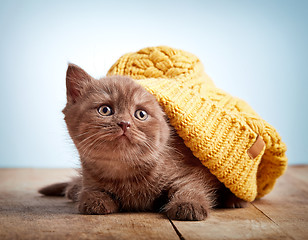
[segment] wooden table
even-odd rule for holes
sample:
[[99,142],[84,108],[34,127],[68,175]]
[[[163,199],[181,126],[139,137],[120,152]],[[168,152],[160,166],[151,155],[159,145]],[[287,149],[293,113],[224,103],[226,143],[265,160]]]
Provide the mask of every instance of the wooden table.
[[201,222],[171,221],[161,214],[149,213],[124,213],[108,215],[79,215],[74,204],[64,198],[58,197],[45,197],[38,194],[37,189],[47,184],[67,180],[69,176],[74,175],[74,171],[69,169],[0,169],[0,239],[29,239],[33,240],[38,239],[132,239],[184,239],[188,240],[199,239],[308,239],[308,165],[306,166],[290,166],[285,175],[279,179],[273,191],[262,199],[254,202],[244,209],[235,209],[213,210],[210,217],[206,220]]

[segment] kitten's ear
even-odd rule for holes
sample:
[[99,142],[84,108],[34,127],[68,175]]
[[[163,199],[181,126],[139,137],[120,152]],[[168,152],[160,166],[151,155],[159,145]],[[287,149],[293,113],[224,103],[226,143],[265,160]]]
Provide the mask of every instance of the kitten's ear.
[[85,87],[87,83],[91,82],[94,79],[89,75],[83,70],[83,69],[78,66],[73,64],[69,64],[68,67],[66,74],[66,78],[67,98],[67,102],[75,103],[82,94]]

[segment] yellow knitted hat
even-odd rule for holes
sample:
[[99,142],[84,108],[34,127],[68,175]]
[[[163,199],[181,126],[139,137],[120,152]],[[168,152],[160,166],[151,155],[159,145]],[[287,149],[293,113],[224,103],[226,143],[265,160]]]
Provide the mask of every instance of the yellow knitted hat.
[[287,159],[285,155],[286,147],[275,129],[256,114],[247,103],[241,100],[233,97],[216,87],[212,81],[206,74],[199,59],[191,53],[167,47],[149,47],[134,53],[128,53],[123,56],[112,66],[106,75],[127,75],[136,80],[157,98],[180,137],[184,139],[186,146],[190,148],[194,155],[228,188],[238,197],[249,202],[263,196],[271,191],[277,178],[284,173],[287,165]]

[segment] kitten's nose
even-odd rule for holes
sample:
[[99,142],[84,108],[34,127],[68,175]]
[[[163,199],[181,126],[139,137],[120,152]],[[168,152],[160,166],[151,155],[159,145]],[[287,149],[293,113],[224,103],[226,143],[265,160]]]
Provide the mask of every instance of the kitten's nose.
[[130,126],[130,122],[124,121],[122,121],[116,124],[121,127],[123,129],[124,133],[125,133]]

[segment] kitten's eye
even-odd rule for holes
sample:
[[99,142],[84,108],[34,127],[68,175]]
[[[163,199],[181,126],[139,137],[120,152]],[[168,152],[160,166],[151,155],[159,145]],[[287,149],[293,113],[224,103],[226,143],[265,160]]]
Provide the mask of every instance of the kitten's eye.
[[148,115],[146,111],[142,110],[137,110],[135,113],[135,117],[140,120],[143,121],[147,119],[148,117]]
[[113,114],[112,108],[106,105],[102,105],[104,106],[100,106],[97,110],[100,115],[105,116],[109,116]]

